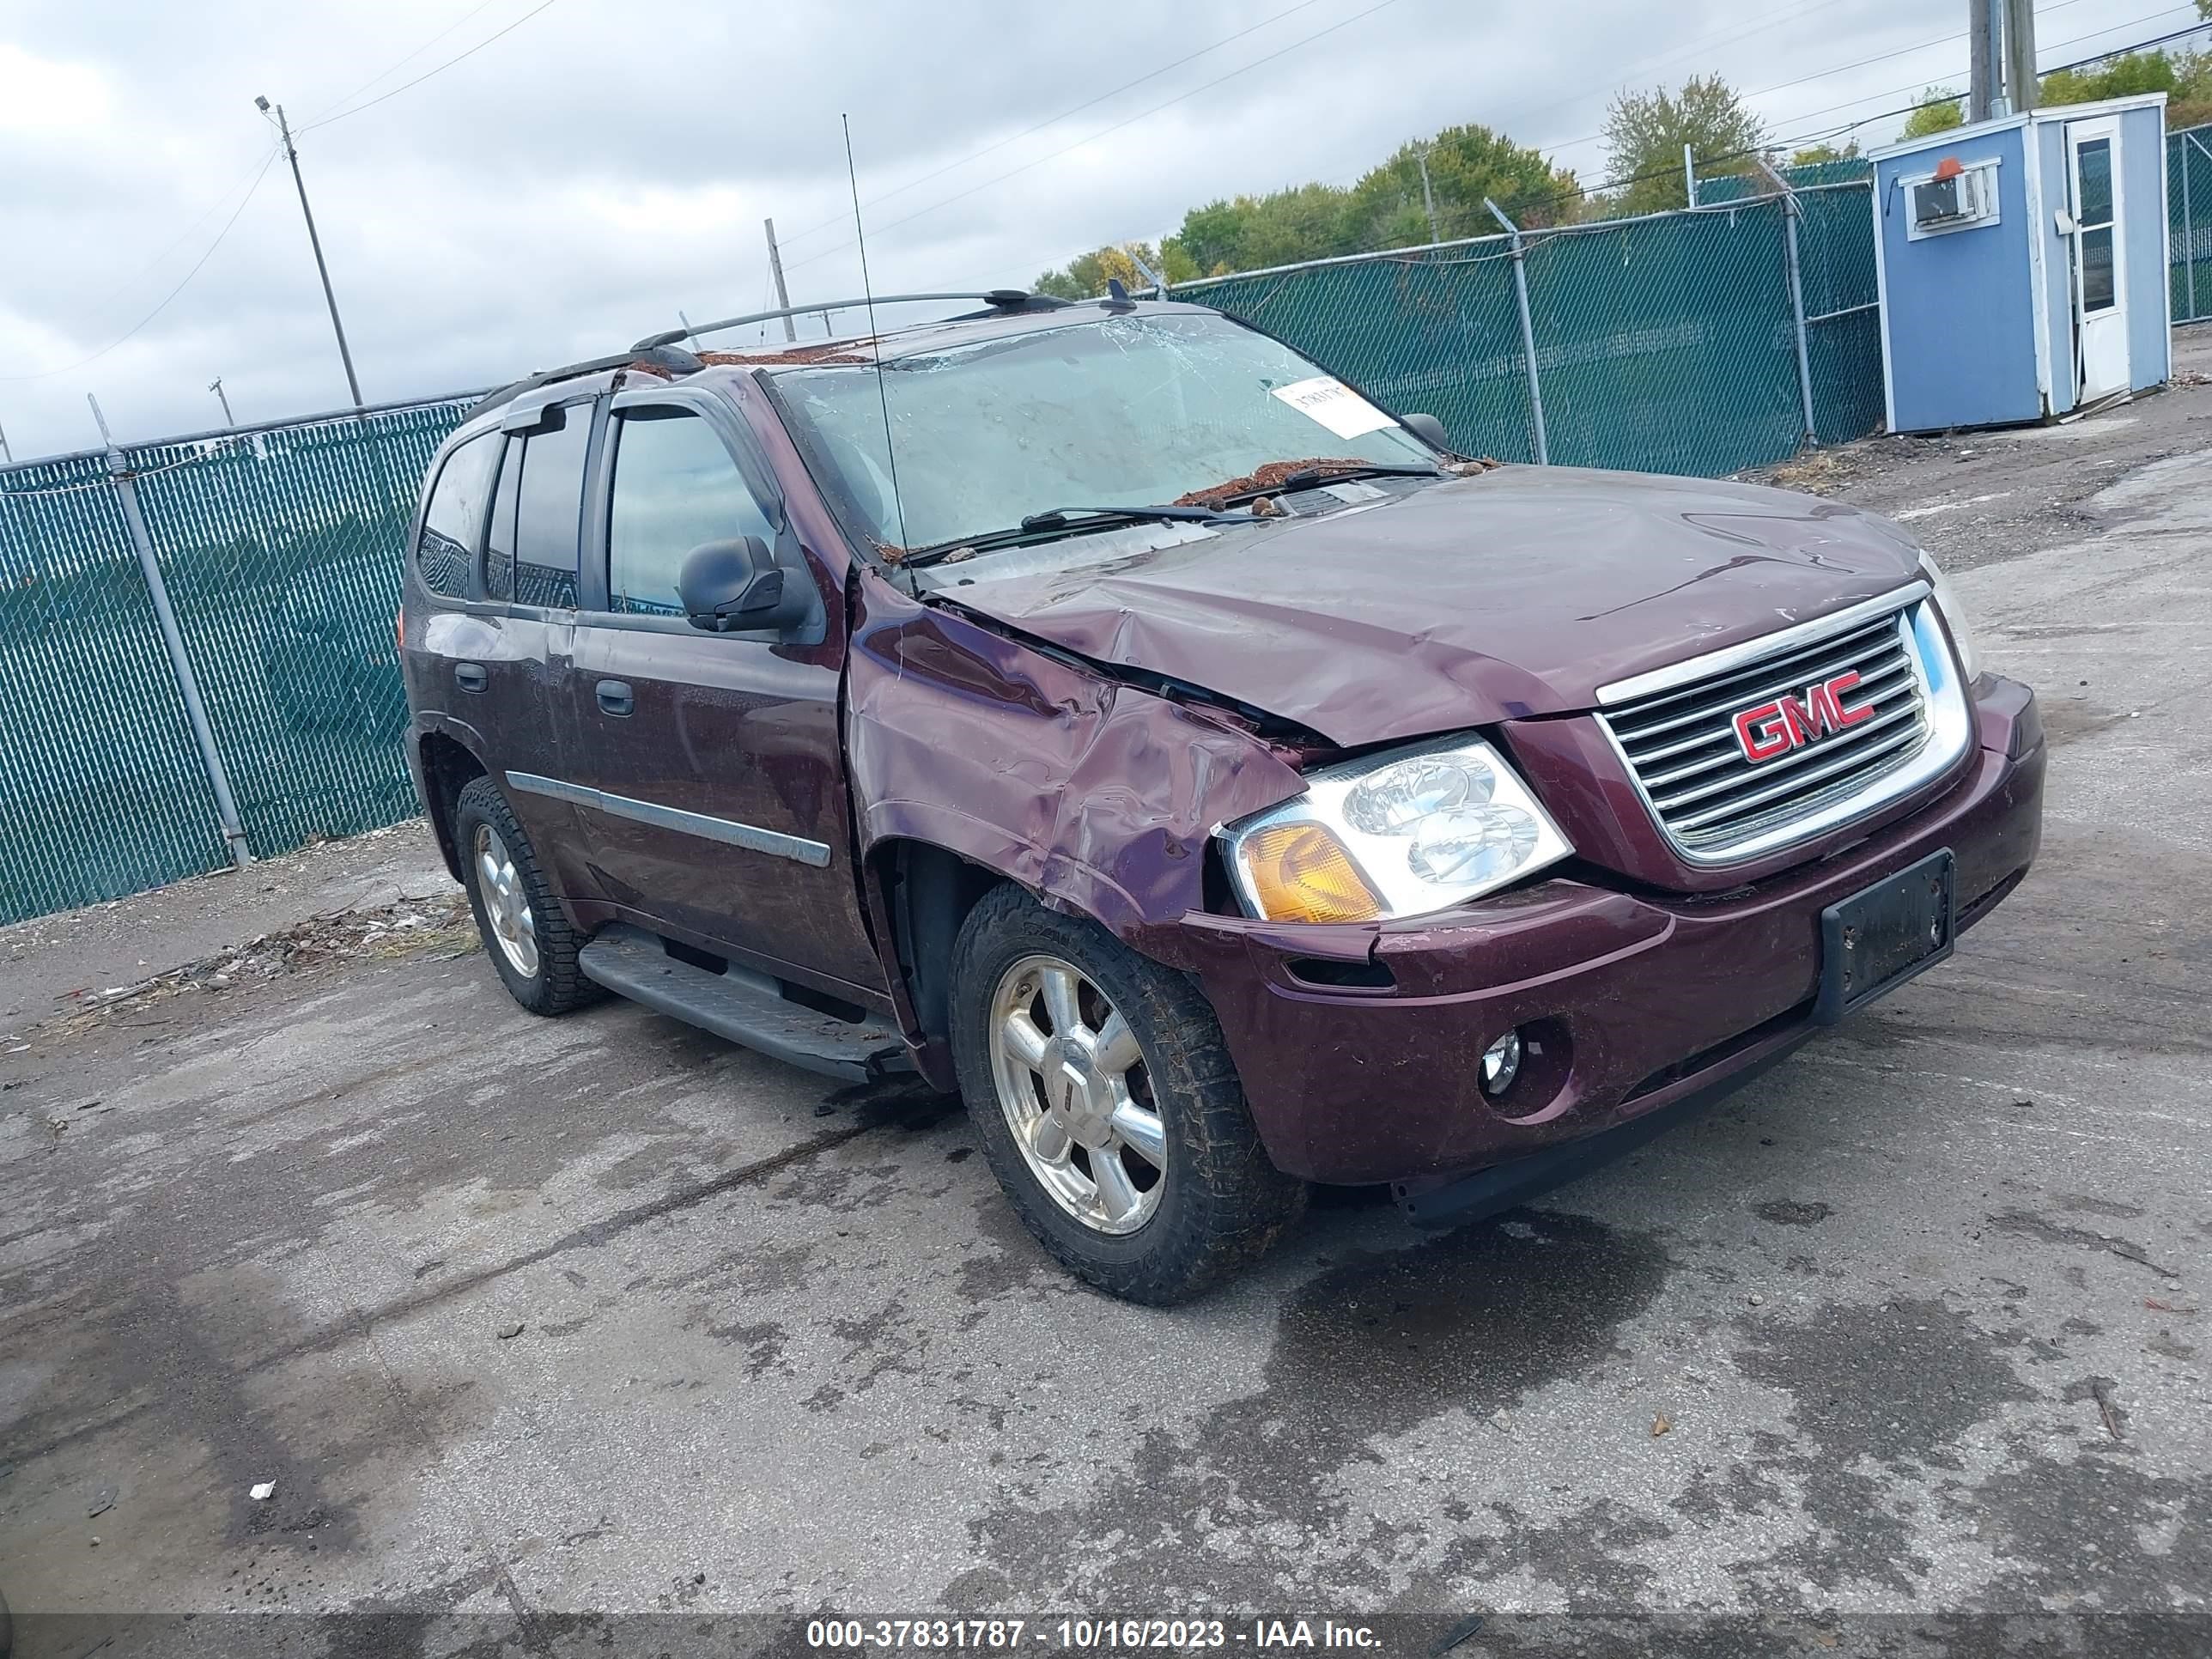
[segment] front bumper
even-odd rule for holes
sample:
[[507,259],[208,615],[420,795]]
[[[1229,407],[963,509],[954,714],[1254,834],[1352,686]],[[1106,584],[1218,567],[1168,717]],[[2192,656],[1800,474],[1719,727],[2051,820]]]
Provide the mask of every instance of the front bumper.
[[[1729,894],[1694,897],[1638,895],[1561,878],[1436,916],[1365,930],[1278,925],[1212,916],[1187,918],[1188,956],[1218,1018],[1267,1152],[1281,1170],[1308,1179],[1341,1183],[1398,1182],[1410,1199],[1474,1171],[1608,1130],[1691,1099],[1710,1099],[1770,1064],[1811,1032],[1820,980],[1820,911],[1943,847],[1954,852],[1959,930],[1980,919],[2025,873],[2039,846],[2045,752],[2027,688],[1996,679],[1977,687],[1978,745],[1961,776],[1933,801],[1844,850]],[[1538,1036],[1515,1086],[1496,1103],[1480,1092],[1477,1059],[1492,1041],[1517,1027]]]

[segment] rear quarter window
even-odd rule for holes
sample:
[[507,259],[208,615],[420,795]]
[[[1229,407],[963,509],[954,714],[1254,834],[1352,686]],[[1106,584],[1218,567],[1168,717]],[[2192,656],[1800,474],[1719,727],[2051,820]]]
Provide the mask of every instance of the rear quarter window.
[[485,511],[500,452],[500,434],[482,434],[456,447],[444,459],[431,492],[416,555],[418,569],[430,592],[446,598],[462,599],[469,596],[473,567],[484,530]]

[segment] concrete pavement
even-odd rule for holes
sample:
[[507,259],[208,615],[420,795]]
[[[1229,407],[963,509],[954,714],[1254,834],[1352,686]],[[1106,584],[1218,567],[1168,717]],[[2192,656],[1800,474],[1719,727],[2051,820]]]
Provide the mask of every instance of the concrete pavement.
[[[687,1639],[804,1645],[803,1625],[712,1623],[738,1613],[1200,1614],[1294,1616],[1371,1619],[1405,1652],[1488,1614],[1456,1652],[2188,1651],[2212,1644],[2212,1409],[2203,1295],[2212,1279],[2212,1030],[2203,990],[2212,958],[2212,452],[2146,459],[2084,422],[2064,465],[2100,465],[2087,534],[1984,550],[1960,579],[1990,663],[2039,685],[2054,748],[2045,854],[2028,883],[1942,967],[1698,1121],[1527,1211],[1431,1238],[1358,1195],[1328,1201],[1256,1275],[1196,1306],[1165,1313],[1107,1303],[1056,1273],[1013,1222],[956,1106],[907,1091],[843,1091],[621,1003],[547,1023],[516,1011],[480,956],[416,955],[150,1003],[16,1037],[0,1055],[0,1579],[36,1653],[244,1651],[395,1653],[674,1651]],[[2161,419],[2212,413],[2212,392],[2182,391]],[[1948,458],[1929,456],[1922,494],[1951,489]],[[234,1617],[272,1607],[353,1620]]]

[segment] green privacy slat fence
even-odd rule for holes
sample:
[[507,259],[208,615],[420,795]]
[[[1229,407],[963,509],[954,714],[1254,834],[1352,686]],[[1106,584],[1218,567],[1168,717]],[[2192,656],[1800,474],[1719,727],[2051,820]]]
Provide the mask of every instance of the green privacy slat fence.
[[2212,319],[2212,125],[2182,130],[2167,135],[2167,196],[2172,317],[2176,323]]
[[0,480],[0,922],[114,897],[228,861],[205,774],[194,747],[152,608],[104,463],[94,458],[16,467]]
[[[1802,446],[1805,424],[1788,279],[1784,201],[1773,196],[1724,206],[1528,234],[1524,265],[1551,462],[1711,475],[1784,459]],[[1508,239],[1501,235],[1435,247],[1404,250],[1182,284],[1175,293],[1265,326],[1393,407],[1437,414],[1459,448],[1510,460],[1534,459],[1534,413]],[[1879,425],[1883,404],[1869,185],[1850,180],[1801,189],[1796,196],[1814,426],[1823,443],[1859,436]]]
[[[122,451],[252,852],[263,856],[396,821],[415,810],[398,738],[405,715],[392,641],[404,529],[430,456],[466,405],[449,401]],[[0,471],[0,923],[133,892],[227,864],[216,805],[108,465],[96,453]]]
[[[1853,159],[1778,168],[1784,180],[1802,191],[1832,185],[1870,182],[1873,172],[1871,162]],[[1764,194],[1767,187],[1756,174],[1720,173],[1698,179],[1696,200],[1700,206],[1747,200]]]
[[445,406],[264,433],[186,466],[168,446],[133,452],[134,465],[155,471],[139,483],[140,499],[253,853],[264,857],[320,836],[346,836],[398,820],[416,809],[398,740],[407,716],[392,639],[404,532],[429,460],[459,411]]

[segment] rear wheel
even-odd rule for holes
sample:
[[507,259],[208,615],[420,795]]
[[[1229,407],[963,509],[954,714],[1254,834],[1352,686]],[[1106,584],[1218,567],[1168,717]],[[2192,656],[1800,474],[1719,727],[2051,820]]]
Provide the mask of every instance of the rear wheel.
[[1011,885],[988,895],[969,915],[955,951],[954,1051],[963,1094],[994,1171],[1032,1233],[1067,1269],[1100,1289],[1136,1301],[1170,1304],[1198,1294],[1261,1255],[1301,1211],[1304,1184],[1276,1170],[1261,1148],[1212,1009],[1187,979],[1130,951],[1095,924],[1044,909]]
[[532,1013],[556,1016],[599,999],[601,991],[582,975],[576,960],[581,944],[544,880],[532,846],[495,782],[480,775],[464,787],[456,799],[453,820],[465,884],[487,955],[516,1002]]

